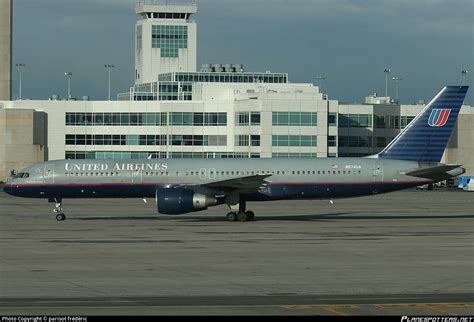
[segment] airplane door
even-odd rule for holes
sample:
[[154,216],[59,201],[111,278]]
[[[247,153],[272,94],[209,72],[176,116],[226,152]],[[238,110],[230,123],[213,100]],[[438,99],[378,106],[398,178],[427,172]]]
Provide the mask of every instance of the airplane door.
[[205,168],[201,168],[199,171],[199,173],[200,179],[205,180],[206,178],[206,172],[207,172]]
[[374,162],[373,175],[373,181],[376,182],[382,182],[383,180],[383,166],[381,162],[376,162],[378,161]]
[[208,176],[210,180],[214,180],[216,176],[216,169],[214,168],[210,168],[208,171]]
[[132,183],[142,183],[142,171],[139,169],[132,171]]
[[44,170],[43,179],[45,184],[50,184],[54,183],[54,165],[45,165]]

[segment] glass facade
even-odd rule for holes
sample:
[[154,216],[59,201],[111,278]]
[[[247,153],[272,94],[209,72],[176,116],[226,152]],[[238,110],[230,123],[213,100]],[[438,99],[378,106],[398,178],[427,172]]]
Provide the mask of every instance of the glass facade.
[[317,126],[317,112],[272,112],[272,125],[277,126]]
[[315,136],[309,136],[303,135],[299,136],[295,135],[273,135],[272,138],[272,146],[276,147],[279,146],[296,146],[300,147],[307,146],[317,146],[317,137]]
[[272,158],[295,158],[312,157],[317,157],[317,154],[315,153],[272,153]]
[[231,83],[287,83],[288,79],[288,74],[284,73],[257,73],[235,72],[174,72],[172,73],[166,73],[158,75],[158,82],[134,85],[134,94],[126,93],[121,93],[116,96],[118,100],[192,100],[192,87],[194,82],[208,82]]
[[153,146],[166,145],[166,135],[106,135],[96,134],[92,135],[74,134],[67,134],[65,137],[65,144],[68,145],[144,145]]
[[260,146],[260,135],[236,135],[235,141],[235,145],[238,146]]
[[208,113],[178,112],[170,112],[170,125],[183,126],[227,126],[227,113],[216,113],[212,112]]
[[412,116],[401,116],[400,118],[401,124],[401,128],[404,128],[416,117]]
[[241,126],[255,125],[260,125],[260,112],[236,112],[236,125]]
[[187,26],[178,26],[156,25],[152,25],[152,48],[161,48],[161,57],[178,57],[178,49],[183,48],[187,48],[188,32]]
[[393,116],[393,115],[380,116],[374,115],[374,120],[376,129],[377,128],[382,128],[399,129],[403,128],[411,122],[414,118],[414,116],[402,116],[402,117],[397,115]]
[[328,115],[328,126],[337,126],[337,113],[329,112]]
[[339,147],[372,147],[373,145],[372,140],[373,140],[371,136],[339,136],[339,142],[338,140]]
[[[68,126],[87,126],[91,125],[98,126],[164,126],[168,125],[167,116],[167,112],[155,113],[83,113],[67,112],[65,116],[65,124]],[[227,113],[213,112],[196,113],[188,112],[169,112],[170,125],[185,126],[227,126]]]
[[169,140],[169,144],[175,146],[227,146],[227,135],[171,135]]
[[258,82],[263,83],[288,83],[288,73],[263,73],[241,72],[175,72],[171,73],[160,74],[158,78],[159,81],[194,82],[209,82],[232,83],[254,83]]
[[65,124],[68,126],[88,126],[92,125],[97,126],[160,126],[167,125],[167,113],[85,113],[67,112],[65,115]]
[[370,114],[339,114],[339,127],[372,127],[372,115]]
[[71,151],[65,151],[65,159],[142,159],[175,158],[260,158],[260,154],[256,153],[242,153],[220,152],[163,152],[151,151],[149,152],[143,151]]
[[137,49],[141,49],[142,47],[142,27],[140,24],[136,29],[136,47]]

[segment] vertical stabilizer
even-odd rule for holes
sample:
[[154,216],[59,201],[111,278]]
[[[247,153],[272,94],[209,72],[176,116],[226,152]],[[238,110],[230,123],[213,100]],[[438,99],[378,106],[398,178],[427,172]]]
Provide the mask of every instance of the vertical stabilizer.
[[439,162],[443,154],[455,124],[469,86],[446,86],[435,97],[410,123],[407,127],[394,138],[378,155],[378,158],[434,162]]

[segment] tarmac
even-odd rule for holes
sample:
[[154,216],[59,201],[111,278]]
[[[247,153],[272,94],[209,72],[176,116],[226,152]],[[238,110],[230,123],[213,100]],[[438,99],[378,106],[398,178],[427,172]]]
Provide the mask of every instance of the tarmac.
[[251,222],[226,222],[225,215],[228,210],[224,205],[206,211],[178,216],[158,215],[153,199],[145,203],[141,199],[65,200],[63,205],[68,220],[58,223],[52,211],[54,205],[45,200],[16,198],[0,192],[0,315],[307,315],[474,315],[474,193],[457,190],[441,189],[430,191],[409,190],[369,197],[329,201],[284,201],[247,204],[247,209],[255,211],[256,219]]

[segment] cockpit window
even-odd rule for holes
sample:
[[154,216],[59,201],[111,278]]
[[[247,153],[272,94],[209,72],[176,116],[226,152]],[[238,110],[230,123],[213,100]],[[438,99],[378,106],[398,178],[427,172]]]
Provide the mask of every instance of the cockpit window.
[[21,172],[17,174],[12,177],[12,178],[16,179],[14,178],[29,178],[29,173],[25,172]]

